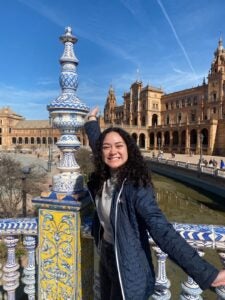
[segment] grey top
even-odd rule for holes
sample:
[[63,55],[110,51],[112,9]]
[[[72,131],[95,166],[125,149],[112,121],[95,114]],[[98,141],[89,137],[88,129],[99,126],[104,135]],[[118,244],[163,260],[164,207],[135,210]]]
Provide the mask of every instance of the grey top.
[[110,213],[112,200],[113,192],[115,187],[116,181],[116,177],[112,177],[105,181],[103,185],[102,194],[100,195],[96,195],[96,204],[97,210],[101,225],[103,226],[104,230],[103,238],[108,242],[112,244],[114,243],[114,239],[113,235],[112,228],[110,221]]

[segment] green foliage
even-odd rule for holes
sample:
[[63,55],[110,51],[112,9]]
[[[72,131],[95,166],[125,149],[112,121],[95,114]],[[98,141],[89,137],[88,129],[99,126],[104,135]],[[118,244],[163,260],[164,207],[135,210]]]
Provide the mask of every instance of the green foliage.
[[92,152],[89,150],[85,148],[80,148],[76,153],[76,159],[80,167],[81,172],[84,177],[85,182],[92,171],[93,173],[94,167],[92,159]]
[[27,252],[23,244],[21,243],[19,243],[16,248],[16,257],[20,257],[26,255],[27,253]]
[[7,254],[7,248],[3,241],[1,241],[0,244],[0,259],[6,258]]
[[[27,252],[22,242],[23,241],[19,241],[16,247],[15,252],[16,257],[18,258],[27,254]],[[0,259],[5,259],[7,256],[7,248],[3,241],[0,241]]]
[[35,166],[28,166],[29,174],[24,174],[23,169],[21,163],[15,160],[8,155],[2,155],[0,159],[0,211],[1,217],[6,218],[16,217],[21,214],[21,208],[20,210],[22,199],[24,194],[29,194],[33,196],[39,195],[42,189],[42,184],[46,179],[43,169],[39,169]]

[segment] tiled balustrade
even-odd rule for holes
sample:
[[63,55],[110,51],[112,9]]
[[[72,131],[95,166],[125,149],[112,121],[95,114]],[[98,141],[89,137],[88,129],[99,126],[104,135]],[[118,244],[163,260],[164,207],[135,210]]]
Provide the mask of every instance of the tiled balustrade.
[[[7,256],[6,263],[2,265],[1,276],[3,285],[3,289],[7,294],[9,300],[18,299],[17,292],[21,280],[24,285],[24,293],[28,295],[29,300],[37,299],[37,294],[38,286],[42,283],[37,281],[36,276],[39,253],[41,249],[38,244],[37,238],[38,232],[38,219],[34,218],[25,218],[21,219],[0,219],[0,236],[7,249]],[[194,247],[198,250],[200,256],[204,256],[204,250],[209,248],[217,251],[221,261],[221,269],[225,264],[225,226],[201,225],[174,223],[175,229]],[[169,299],[173,299],[170,289],[172,283],[167,276],[167,270],[166,266],[167,254],[162,252],[160,248],[154,244],[150,237],[150,243],[157,259],[157,282],[155,292],[152,298],[162,300]],[[192,278],[187,277],[187,280],[181,284],[181,291],[180,299],[184,300],[193,299],[202,299],[201,295],[202,291]],[[27,263],[24,267],[20,266],[15,254],[16,246],[20,237],[23,237],[23,244],[27,251]],[[90,229],[91,219],[85,219],[81,226],[81,234],[84,239],[90,239]],[[94,299],[100,299],[99,294],[99,277],[95,269],[95,283],[90,288],[94,290]],[[216,288],[217,299],[225,299],[225,287]],[[93,270],[85,270],[91,274]],[[22,270],[21,274],[19,271],[20,267]],[[49,277],[49,282],[52,280]]]

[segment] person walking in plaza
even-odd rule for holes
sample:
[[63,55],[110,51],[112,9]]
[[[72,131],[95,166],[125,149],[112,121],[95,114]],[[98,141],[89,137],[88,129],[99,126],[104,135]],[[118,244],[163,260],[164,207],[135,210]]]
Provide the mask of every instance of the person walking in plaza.
[[220,169],[225,169],[225,164],[223,159],[221,159],[220,164]]
[[92,233],[100,254],[100,260],[99,267],[101,300],[146,300],[154,293],[155,283],[155,276],[149,244],[149,234],[160,248],[169,255],[169,257],[197,282],[202,289],[206,289],[212,286],[214,287],[225,284],[225,270],[218,271],[215,267],[199,256],[196,250],[191,247],[180,235],[167,220],[157,204],[149,170],[135,141],[124,129],[116,127],[110,127],[101,132],[97,120],[98,108],[94,108],[88,115],[84,127],[92,149],[95,168],[95,172],[90,177],[88,188],[95,204],[95,213],[92,226]]

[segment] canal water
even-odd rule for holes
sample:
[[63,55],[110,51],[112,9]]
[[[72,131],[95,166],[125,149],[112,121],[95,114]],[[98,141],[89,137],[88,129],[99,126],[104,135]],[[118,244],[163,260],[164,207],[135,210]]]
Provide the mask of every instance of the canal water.
[[[170,222],[175,222],[197,224],[204,224],[225,225],[225,199],[221,198],[203,190],[194,188],[171,179],[154,173],[152,176],[153,183],[156,191],[158,204]],[[179,299],[179,295],[181,291],[181,283],[187,279],[187,275],[178,267],[169,260],[167,260],[167,275],[171,282],[172,299],[174,300]],[[204,258],[220,269],[223,267],[216,252],[212,250],[207,250]],[[217,297],[213,290],[208,290],[203,293],[203,299],[212,300],[217,299]]]

